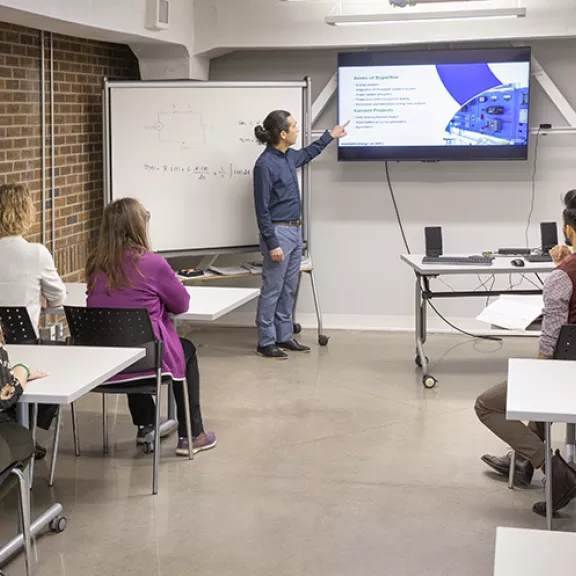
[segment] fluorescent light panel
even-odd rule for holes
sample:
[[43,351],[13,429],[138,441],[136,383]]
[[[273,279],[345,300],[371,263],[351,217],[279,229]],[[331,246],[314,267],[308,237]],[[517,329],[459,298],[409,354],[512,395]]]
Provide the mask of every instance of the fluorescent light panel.
[[374,24],[413,22],[446,21],[468,19],[494,19],[524,17],[526,16],[526,8],[495,8],[491,9],[461,10],[455,10],[436,12],[400,13],[372,14],[332,14],[325,17],[325,23],[336,26],[345,25]]

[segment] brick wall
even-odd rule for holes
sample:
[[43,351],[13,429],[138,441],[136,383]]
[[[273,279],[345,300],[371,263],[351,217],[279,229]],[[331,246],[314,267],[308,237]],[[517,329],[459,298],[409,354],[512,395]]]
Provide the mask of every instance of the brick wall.
[[[45,43],[46,115],[46,212],[47,246],[52,250],[52,207],[50,203],[51,165],[50,127],[53,119],[55,129],[54,150],[55,174],[55,260],[60,273],[68,281],[82,280],[86,256],[93,245],[99,225],[103,202],[103,178],[101,89],[103,77],[118,79],[139,79],[138,62],[129,47],[54,35],[54,119],[50,118],[50,57],[47,38]],[[38,212],[36,224],[30,235],[30,241],[41,242],[42,139],[41,134],[41,48],[39,31],[0,23],[0,182],[25,181],[30,185]]]

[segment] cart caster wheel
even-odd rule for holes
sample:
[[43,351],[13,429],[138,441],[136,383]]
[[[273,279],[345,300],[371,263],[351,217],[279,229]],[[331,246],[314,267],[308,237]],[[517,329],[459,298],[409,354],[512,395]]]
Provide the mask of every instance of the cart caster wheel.
[[329,337],[325,335],[320,335],[318,339],[319,345],[322,346],[327,346],[329,339]]
[[66,517],[62,516],[60,516],[55,518],[50,522],[50,526],[49,526],[51,531],[57,533],[61,533],[65,530],[67,525],[67,521]]
[[302,330],[302,327],[300,323],[294,323],[293,326],[293,334],[300,334]]
[[422,379],[422,383],[425,388],[430,389],[435,388],[438,383],[437,379],[432,376],[428,375],[424,375]]
[[147,442],[143,444],[143,449],[145,454],[153,453],[154,451],[154,444],[152,443],[147,443]]
[[[418,367],[422,368],[422,363],[420,358],[421,357],[417,355],[415,358],[415,363]],[[426,363],[429,363],[429,361],[428,357],[425,357],[426,361]]]

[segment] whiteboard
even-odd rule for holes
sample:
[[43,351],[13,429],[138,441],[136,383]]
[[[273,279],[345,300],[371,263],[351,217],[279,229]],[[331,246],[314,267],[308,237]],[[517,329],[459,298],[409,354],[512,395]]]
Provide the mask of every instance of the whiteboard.
[[109,83],[107,114],[110,200],[128,197],[138,198],[151,214],[150,235],[153,250],[165,252],[221,250],[257,246],[259,242],[253,199],[253,169],[255,161],[264,149],[254,138],[254,127],[262,122],[267,114],[274,109],[287,109],[302,125],[304,121],[303,115],[305,82],[259,84],[253,83],[184,83],[167,86],[143,83]]

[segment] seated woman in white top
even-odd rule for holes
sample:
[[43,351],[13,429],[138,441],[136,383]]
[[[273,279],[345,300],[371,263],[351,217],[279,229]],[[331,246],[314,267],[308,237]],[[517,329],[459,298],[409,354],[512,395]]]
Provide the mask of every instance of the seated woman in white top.
[[[56,270],[52,256],[45,246],[41,244],[28,242],[23,236],[30,230],[34,222],[35,213],[31,195],[27,186],[23,184],[5,184],[0,187],[0,260],[3,272],[0,276],[0,306],[26,306],[34,328],[38,327],[43,298],[49,307],[63,306],[66,296],[66,288]],[[37,422],[39,427],[48,430],[59,406],[47,405],[39,405]],[[36,451],[36,458],[45,457],[45,449],[37,444]]]
[[30,229],[34,222],[35,213],[31,195],[27,186],[23,184],[5,184],[0,187],[0,259],[4,272],[0,277],[0,306],[26,306],[34,327],[38,326],[43,297],[49,307],[62,306],[66,297],[66,288],[56,270],[52,256],[44,245],[26,241],[23,237]]

